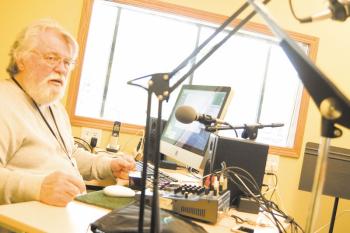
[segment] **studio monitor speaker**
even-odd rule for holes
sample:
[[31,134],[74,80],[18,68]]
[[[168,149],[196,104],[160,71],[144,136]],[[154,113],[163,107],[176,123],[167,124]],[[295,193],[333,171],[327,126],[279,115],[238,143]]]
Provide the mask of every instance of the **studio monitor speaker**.
[[[257,143],[253,141],[247,140],[229,138],[221,136],[217,136],[215,137],[211,137],[210,144],[208,145],[214,145],[212,158],[213,162],[213,171],[217,170],[221,168],[221,163],[225,162],[227,167],[235,166],[244,169],[252,175],[256,181],[260,189],[262,185],[264,175],[268,152],[269,146],[265,144]],[[228,188],[231,193],[230,201],[232,205],[237,205],[238,198],[244,193],[239,189],[233,182],[229,180],[228,184]],[[246,184],[249,188],[253,189],[250,184]]]

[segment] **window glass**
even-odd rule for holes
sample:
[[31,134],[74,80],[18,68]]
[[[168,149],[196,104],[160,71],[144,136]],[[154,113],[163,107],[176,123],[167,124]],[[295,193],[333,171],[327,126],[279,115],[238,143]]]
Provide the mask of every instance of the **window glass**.
[[79,116],[84,116],[94,118],[100,118],[101,108],[103,100],[103,92],[105,87],[111,48],[112,46],[114,30],[118,14],[118,10],[114,5],[104,1],[95,1],[89,27],[88,41],[85,50],[84,60],[82,69],[80,82],[77,102],[75,114]]
[[[106,101],[104,118],[112,120],[117,119],[124,122],[144,125],[145,121],[146,111],[147,92],[139,88],[133,86],[127,85],[127,81],[139,77],[154,73],[168,72],[181,62],[183,58],[193,50],[195,46],[197,31],[196,26],[185,22],[154,15],[131,10],[122,10],[119,25],[115,51],[112,64],[111,75],[111,80],[109,86],[110,91],[108,91]],[[171,109],[168,109],[166,103],[163,111],[168,113]],[[154,109],[157,109],[157,103],[154,98]],[[120,98],[123,96],[133,98]]]
[[[257,122],[258,111],[260,103],[262,87],[264,84],[264,75],[266,67],[266,61],[269,48],[269,44],[264,40],[260,40],[257,38],[248,37],[243,35],[235,35],[212,55],[195,73],[193,83],[199,84],[231,86],[233,91],[233,97],[227,112],[225,119],[232,124],[253,123]],[[203,30],[202,38],[207,38],[212,32],[212,30]]]
[[[129,124],[144,126],[145,122],[147,102],[147,93],[144,89],[126,84],[130,80],[150,74],[173,71],[197,47],[213,33],[215,28],[212,24],[179,16],[144,9],[121,5],[109,1],[95,0],[93,5],[80,80],[75,115],[89,118],[119,121]],[[198,68],[185,83],[205,85],[228,86],[232,87],[234,94],[226,115],[225,120],[233,125],[283,123],[285,127],[260,129],[257,141],[277,146],[291,148],[294,144],[302,92],[302,86],[293,67],[284,53],[273,38],[257,32],[240,31],[233,36]],[[216,43],[226,35],[226,30],[219,35],[181,71],[169,81],[171,86],[190,69],[194,62],[198,62]],[[163,119],[168,119],[180,88],[179,86],[171,95],[169,102],[163,102]],[[152,107],[152,116],[156,116],[157,104],[157,99],[153,96]],[[150,76],[134,82],[146,87]],[[234,132],[224,131],[224,135],[235,136]],[[308,44],[302,44],[306,51]]]

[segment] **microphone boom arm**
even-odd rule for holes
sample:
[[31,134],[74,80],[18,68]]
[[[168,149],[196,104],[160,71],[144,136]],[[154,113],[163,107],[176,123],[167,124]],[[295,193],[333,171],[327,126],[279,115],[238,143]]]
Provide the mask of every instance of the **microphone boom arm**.
[[230,124],[226,122],[222,125],[217,124],[217,125],[210,126],[206,126],[205,129],[205,130],[209,132],[214,132],[222,130],[232,130],[243,129],[243,131],[241,135],[241,137],[247,139],[254,140],[257,138],[258,134],[258,129],[269,127],[275,128],[276,127],[281,127],[285,125],[282,123],[262,124],[257,124],[249,125],[245,124],[240,126],[233,126]]

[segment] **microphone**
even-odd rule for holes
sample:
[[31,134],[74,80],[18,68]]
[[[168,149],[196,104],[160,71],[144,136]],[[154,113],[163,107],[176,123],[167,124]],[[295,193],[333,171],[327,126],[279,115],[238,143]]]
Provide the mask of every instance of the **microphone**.
[[334,20],[341,21],[345,21],[350,15],[350,1],[348,0],[340,0],[342,1],[334,0],[328,0],[329,3],[327,8],[320,12],[312,15],[312,16],[304,18],[298,20],[302,23],[307,23],[311,22],[330,18]]
[[189,124],[193,122],[193,121],[197,121],[205,125],[210,125],[214,123],[217,124],[227,124],[226,122],[220,119],[218,119],[209,115],[203,114],[199,114],[190,106],[184,105],[177,108],[175,114],[176,119],[182,123],[187,124]]

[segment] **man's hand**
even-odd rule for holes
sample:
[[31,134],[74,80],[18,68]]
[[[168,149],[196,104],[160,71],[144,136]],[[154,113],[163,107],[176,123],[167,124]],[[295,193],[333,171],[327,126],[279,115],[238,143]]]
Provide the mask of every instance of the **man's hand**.
[[115,178],[128,179],[128,175],[129,171],[135,170],[135,162],[132,157],[128,156],[124,156],[122,157],[113,159],[110,165],[112,173]]
[[41,186],[40,197],[40,201],[47,204],[57,206],[65,206],[79,194],[86,192],[85,184],[82,181],[71,175],[68,175],[62,172],[57,171],[50,174],[46,176]]

